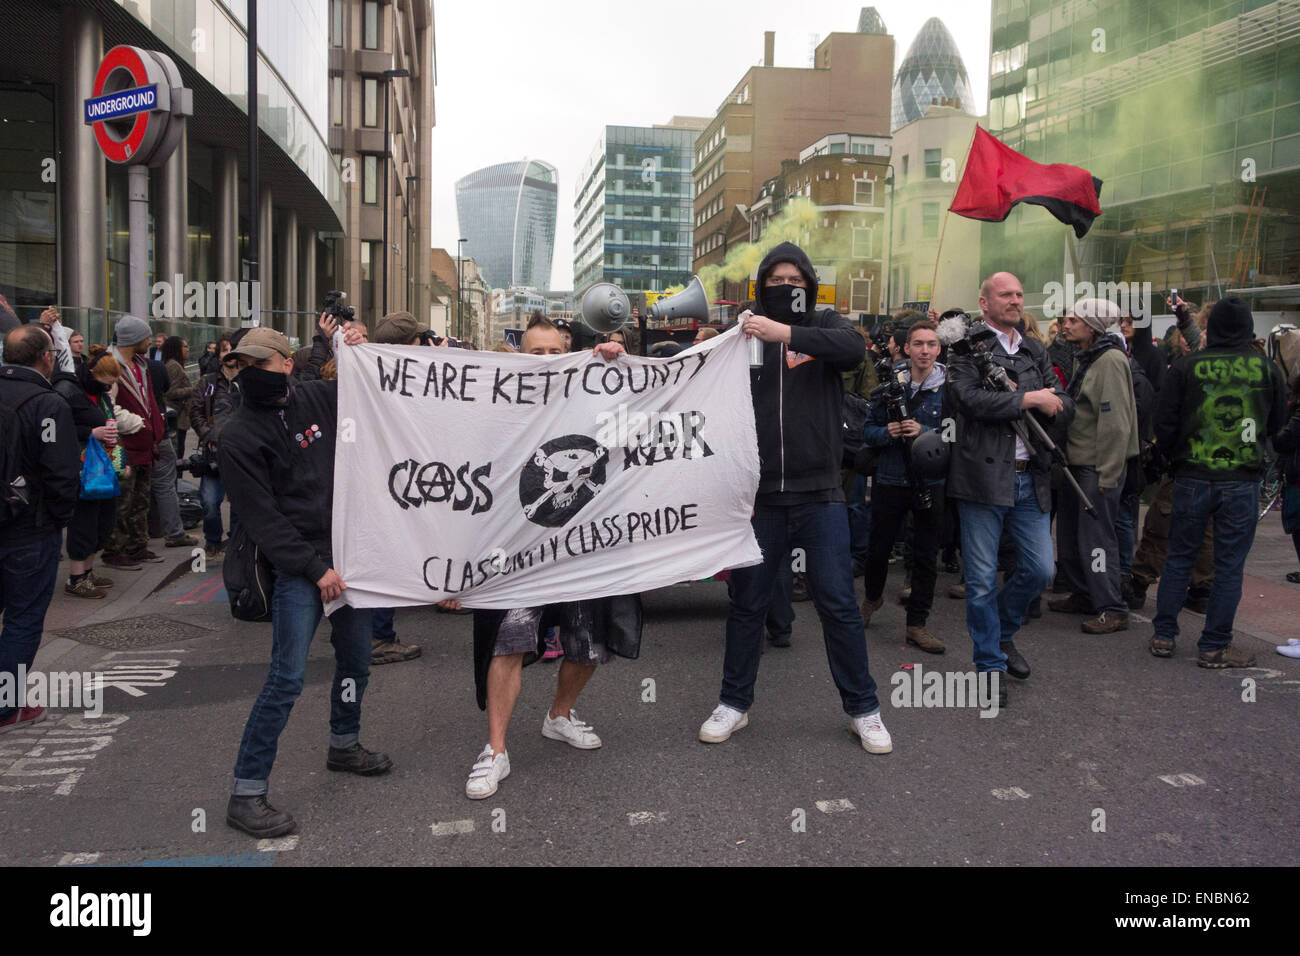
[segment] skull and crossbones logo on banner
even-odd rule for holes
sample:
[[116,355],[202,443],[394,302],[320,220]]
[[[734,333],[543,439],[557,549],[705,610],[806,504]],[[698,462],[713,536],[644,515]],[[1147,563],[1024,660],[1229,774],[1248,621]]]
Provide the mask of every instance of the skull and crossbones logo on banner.
[[538,524],[550,527],[560,527],[567,523],[598,493],[605,483],[608,450],[586,435],[566,435],[548,441],[539,446],[524,467],[520,479],[520,498],[525,517]]

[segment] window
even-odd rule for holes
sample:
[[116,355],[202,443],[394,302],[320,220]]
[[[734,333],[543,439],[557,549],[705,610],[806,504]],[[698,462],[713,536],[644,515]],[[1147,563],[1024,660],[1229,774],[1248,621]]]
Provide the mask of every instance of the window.
[[902,176],[906,179],[909,169],[909,155],[905,154],[902,159]]
[[853,226],[852,231],[852,258],[867,259],[871,258],[873,231],[870,227],[860,226]]
[[925,179],[939,179],[941,175],[941,168],[942,158],[940,149],[926,149],[924,152],[925,168]]
[[359,305],[359,318],[364,322],[371,322],[375,317],[375,293],[377,285],[377,272],[381,266],[382,252],[382,243],[378,241],[361,241],[360,246],[360,259],[361,289]]
[[378,178],[380,157],[373,154],[367,154],[362,157],[362,203],[374,205],[378,203]]
[[379,48],[379,5],[377,0],[365,0],[363,7],[363,32],[362,45],[364,49],[374,50]]
[[857,179],[854,185],[854,205],[874,205],[874,192],[875,180],[871,179]]
[[939,229],[939,203],[922,203],[922,238],[937,238]]
[[362,126],[372,128],[378,126],[378,94],[379,82],[377,77],[363,77],[362,81],[363,89],[363,95]]
[[871,296],[873,277],[852,278],[850,285],[850,295],[849,306],[851,311],[873,312]]
[[344,17],[345,5],[344,0],[331,0],[330,4],[331,14],[331,46],[340,47],[344,45]]
[[343,123],[343,77],[339,75],[332,75],[330,79],[331,83],[330,103],[331,117],[331,124],[340,127]]

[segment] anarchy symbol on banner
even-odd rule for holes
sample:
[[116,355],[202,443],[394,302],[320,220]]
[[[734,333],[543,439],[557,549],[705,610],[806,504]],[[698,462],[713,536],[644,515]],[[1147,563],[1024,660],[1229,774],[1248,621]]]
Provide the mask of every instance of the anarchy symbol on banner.
[[608,451],[589,436],[576,434],[558,437],[542,444],[524,467],[520,480],[520,498],[525,517],[537,524],[559,528],[573,518],[601,489],[605,483]]

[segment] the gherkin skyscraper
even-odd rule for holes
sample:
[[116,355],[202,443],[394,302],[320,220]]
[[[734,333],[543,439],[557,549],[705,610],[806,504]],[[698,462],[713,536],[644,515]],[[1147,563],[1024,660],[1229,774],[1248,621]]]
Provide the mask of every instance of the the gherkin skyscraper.
[[926,109],[937,102],[957,107],[970,114],[976,114],[969,78],[954,39],[939,18],[930,18],[922,27],[899,67],[893,84],[891,129],[895,130],[921,117]]

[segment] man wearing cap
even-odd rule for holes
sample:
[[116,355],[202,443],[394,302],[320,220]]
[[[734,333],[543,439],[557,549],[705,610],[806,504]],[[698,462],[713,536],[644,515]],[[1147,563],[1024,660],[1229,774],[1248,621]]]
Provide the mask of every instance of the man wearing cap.
[[1126,461],[1139,455],[1139,431],[1132,373],[1117,323],[1122,313],[1116,304],[1092,297],[1080,301],[1061,319],[1061,332],[1077,349],[1075,370],[1066,390],[1077,408],[1069,427],[1066,455],[1071,473],[1096,511],[1095,518],[1084,513],[1084,500],[1071,491],[1064,491],[1058,510],[1058,547],[1061,570],[1070,592],[1068,597],[1047,602],[1052,611],[1089,615],[1080,628],[1091,635],[1111,633],[1128,629],[1127,605],[1122,595],[1119,552],[1116,527],[1125,479]]
[[[419,645],[405,644],[398,640],[395,630],[395,609],[389,608],[371,608],[372,628],[371,666],[416,659],[421,655],[422,649]],[[403,311],[387,315],[377,323],[373,341],[377,344],[411,345],[432,344],[427,326],[421,326],[411,313]]]
[[[281,733],[302,690],[308,649],[326,603],[337,599],[347,585],[332,567],[331,526],[338,382],[326,379],[292,384],[293,361],[285,335],[268,328],[248,329],[229,356],[240,367],[236,379],[243,401],[224,430],[218,450],[219,466],[233,509],[240,517],[240,527],[268,558],[274,569],[271,666],[265,683],[250,713],[238,751],[226,823],[256,837],[276,837],[295,830],[294,817],[268,803],[269,778]],[[359,743],[361,702],[369,676],[371,628],[369,611],[343,606],[330,615],[336,667],[331,690],[330,734],[326,769],[368,776],[386,772],[393,766],[388,756],[363,749]],[[344,340],[350,345],[361,342],[360,332],[349,330]]]
[[105,548],[103,559],[105,565],[127,570],[139,570],[141,560],[159,564],[164,558],[147,549],[151,483],[158,445],[166,436],[165,422],[145,356],[151,346],[151,329],[144,320],[125,314],[114,326],[114,345],[110,350],[122,369],[115,403],[144,421],[142,429],[120,438],[130,466],[130,476],[120,480],[121,492],[115,528]]
[[1232,625],[1241,596],[1244,564],[1258,526],[1259,484],[1265,469],[1264,442],[1279,432],[1285,419],[1286,401],[1285,381],[1272,362],[1255,350],[1253,316],[1245,301],[1235,296],[1215,302],[1208,318],[1204,349],[1185,356],[1169,368],[1158,397],[1155,427],[1156,443],[1172,466],[1174,483],[1167,559],[1160,577],[1150,651],[1156,657],[1172,657],[1179,629],[1178,616],[1187,596],[1189,579],[1207,523],[1213,520],[1213,552],[1215,572],[1198,647],[1198,666],[1215,669],[1254,666],[1254,655],[1232,645]]

